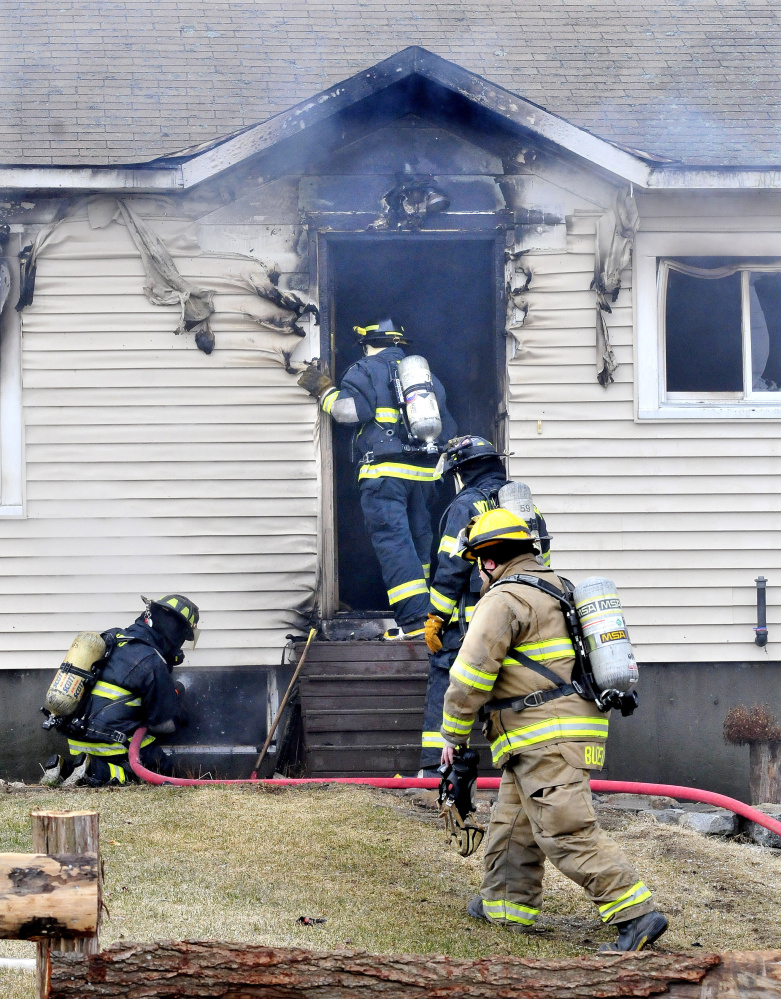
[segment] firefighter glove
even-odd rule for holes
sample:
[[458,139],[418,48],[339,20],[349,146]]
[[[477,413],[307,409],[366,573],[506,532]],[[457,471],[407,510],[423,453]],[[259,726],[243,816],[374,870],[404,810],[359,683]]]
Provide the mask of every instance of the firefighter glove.
[[433,614],[428,614],[424,632],[426,644],[430,652],[435,653],[440,651],[443,647],[442,642],[439,636],[444,624],[443,619]]
[[480,756],[474,749],[462,749],[457,751],[452,766],[444,765],[438,768],[441,778],[438,796],[439,816],[445,820],[445,834],[447,842],[452,842],[460,856],[469,856],[480,846],[485,832],[484,827],[469,817],[475,810],[474,793]]
[[302,372],[296,382],[311,395],[317,398],[326,390],[333,387],[333,383],[329,376],[319,371],[315,362],[310,362]]

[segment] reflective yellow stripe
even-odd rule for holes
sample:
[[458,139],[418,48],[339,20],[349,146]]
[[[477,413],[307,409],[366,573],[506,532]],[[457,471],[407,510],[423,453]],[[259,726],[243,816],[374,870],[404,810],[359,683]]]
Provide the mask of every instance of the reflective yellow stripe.
[[458,656],[450,672],[451,679],[455,678],[465,685],[474,688],[485,691],[491,691],[496,680],[496,675],[494,674],[483,672],[471,666]]
[[433,606],[444,615],[450,615],[456,605],[456,600],[447,597],[438,591],[436,588],[432,587],[430,593],[430,599]]
[[430,563],[428,564],[423,564],[422,567],[425,579],[428,581],[430,576]]
[[504,899],[497,900],[483,900],[483,912],[491,920],[521,923],[529,926],[533,926],[539,913],[538,909],[513,903]]
[[606,739],[608,735],[608,717],[555,718],[506,732],[491,744],[492,757],[495,763],[505,754],[514,754],[525,748],[547,741],[563,739],[584,738]]
[[[575,653],[571,640],[567,637],[548,640],[541,642],[523,644],[512,650],[523,653],[534,661],[542,661],[561,658],[573,657]],[[513,658],[511,654],[503,660],[503,666],[515,664],[517,660]]]
[[[127,747],[119,743],[81,742],[72,739],[68,739],[69,751],[71,755],[78,755],[84,753],[95,756],[113,756],[127,753]],[[141,743],[142,748],[150,744],[155,740],[155,736],[151,735],[147,735]]]
[[[132,692],[118,686],[102,681],[98,681],[94,686],[92,690],[93,695],[110,700],[115,700],[132,695]],[[127,705],[132,707],[141,706],[142,701],[140,696],[132,699],[126,702]]]
[[111,763],[107,763],[109,770],[111,779],[116,779],[121,784],[126,783],[126,771],[121,767]]
[[543,563],[546,567],[550,567],[551,561],[551,554],[549,549],[548,551],[543,553],[542,557]]
[[389,602],[393,604],[418,594],[428,594],[428,588],[425,579],[419,578],[396,586],[387,591]]
[[424,731],[422,734],[421,744],[422,748],[443,748],[446,744],[445,740],[439,732],[432,732]]
[[474,719],[466,721],[443,713],[443,728],[450,733],[457,735],[468,735],[473,727]]
[[[466,605],[464,608],[464,620],[466,624],[470,623],[475,609],[475,605]],[[460,609],[457,604],[450,619],[450,623],[458,623],[460,616]]]
[[452,556],[457,546],[457,538],[445,535],[441,539],[438,550],[438,553],[445,552],[447,555]]
[[397,409],[384,407],[378,407],[375,411],[375,421],[382,423],[396,423],[399,419],[399,410]]
[[650,890],[641,881],[638,882],[623,895],[615,901],[599,906],[599,911],[602,921],[606,922],[613,916],[619,912],[629,907],[643,902],[652,897]]
[[435,475],[435,468],[431,467],[406,465],[401,463],[389,462],[380,462],[380,463],[362,465],[359,472],[358,480],[377,479],[383,477],[392,477],[416,481],[434,481]]
[[330,414],[334,404],[339,394],[339,389],[333,388],[326,392],[321,401],[321,407],[326,414]]

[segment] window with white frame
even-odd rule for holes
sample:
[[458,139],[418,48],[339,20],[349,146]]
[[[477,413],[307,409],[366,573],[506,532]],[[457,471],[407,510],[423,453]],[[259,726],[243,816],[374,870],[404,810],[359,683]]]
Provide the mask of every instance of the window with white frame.
[[[641,249],[656,249],[653,253],[641,253],[636,260],[637,354],[638,419],[681,418],[781,418],[781,256],[663,253],[665,242],[674,250],[677,238],[651,234],[652,239],[638,240]],[[695,236],[678,236],[678,246],[693,249],[698,241]]]

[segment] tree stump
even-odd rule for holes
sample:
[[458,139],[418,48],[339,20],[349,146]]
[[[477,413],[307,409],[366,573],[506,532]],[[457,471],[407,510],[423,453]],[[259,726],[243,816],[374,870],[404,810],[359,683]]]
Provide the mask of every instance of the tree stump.
[[767,803],[781,804],[781,741],[751,741],[750,745],[750,772],[749,777],[750,801],[752,805]]
[[38,942],[36,946],[36,999],[48,999],[50,988],[51,967],[50,956],[51,951],[96,954],[99,949],[99,932],[102,903],[102,865],[99,855],[99,813],[86,811],[38,811],[31,813],[33,848],[37,854],[95,854],[98,874],[98,924],[94,936],[80,939],[66,939],[58,938]]

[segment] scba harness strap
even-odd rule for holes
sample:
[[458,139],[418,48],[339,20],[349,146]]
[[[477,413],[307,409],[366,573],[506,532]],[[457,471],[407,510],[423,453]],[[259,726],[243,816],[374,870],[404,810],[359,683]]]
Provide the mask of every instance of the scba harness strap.
[[534,660],[518,649],[514,649],[506,657],[537,673],[555,684],[555,689],[537,690],[523,697],[489,700],[483,707],[487,711],[510,709],[517,713],[562,697],[577,693],[584,700],[600,703],[598,697],[585,666],[585,654],[577,621],[574,604],[570,598],[566,579],[564,591],[533,575],[515,574],[503,578],[492,584],[488,590],[507,583],[518,583],[531,586],[558,600],[561,605],[574,651],[576,663],[572,673],[578,677],[569,684],[551,670]]
[[[100,635],[106,643],[106,650],[102,658],[93,665],[92,671],[88,674],[87,687],[80,712],[72,717],[60,720],[57,726],[67,737],[98,742],[117,743],[126,747],[130,740],[126,734],[116,730],[106,730],[90,723],[85,716],[89,696],[100,682],[103,671],[108,664],[111,656],[120,644],[137,643],[153,649],[162,660],[164,658],[154,644],[142,637],[126,635],[119,629],[112,629]],[[112,698],[110,702],[112,706],[133,701],[139,695],[125,690],[119,697]],[[93,718],[98,718],[103,708],[99,708]],[[76,669],[70,670],[84,675],[83,671]]]

